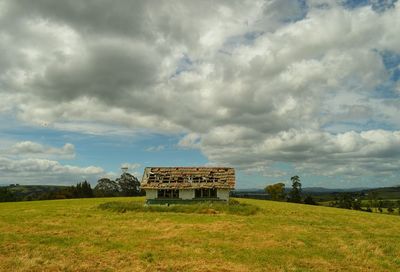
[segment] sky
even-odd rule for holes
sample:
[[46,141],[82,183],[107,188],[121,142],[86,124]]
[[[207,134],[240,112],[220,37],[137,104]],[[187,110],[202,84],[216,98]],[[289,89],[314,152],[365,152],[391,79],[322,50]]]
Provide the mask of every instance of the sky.
[[100,177],[116,178],[124,165],[140,179],[146,166],[227,166],[236,168],[238,188],[262,188],[271,183],[283,182],[289,185],[291,175],[299,175],[304,187],[350,188],[400,185],[400,4],[393,0],[280,0],[172,1],[88,0],[84,1],[24,0],[0,0],[0,184],[74,184],[85,179],[94,185]]

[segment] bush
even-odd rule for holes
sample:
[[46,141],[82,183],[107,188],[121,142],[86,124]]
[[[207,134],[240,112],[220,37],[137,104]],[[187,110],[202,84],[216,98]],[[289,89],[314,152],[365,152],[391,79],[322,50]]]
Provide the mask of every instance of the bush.
[[111,211],[124,213],[128,211],[145,212],[164,212],[187,213],[210,214],[218,214],[222,213],[226,214],[247,215],[251,215],[255,214],[259,211],[259,207],[253,205],[241,203],[235,200],[231,200],[229,203],[209,202],[190,204],[157,205],[145,205],[140,202],[109,202],[98,205],[101,210],[111,210]]
[[309,196],[306,196],[304,200],[304,204],[313,205],[317,205],[317,204],[312,197],[313,196],[307,195]]

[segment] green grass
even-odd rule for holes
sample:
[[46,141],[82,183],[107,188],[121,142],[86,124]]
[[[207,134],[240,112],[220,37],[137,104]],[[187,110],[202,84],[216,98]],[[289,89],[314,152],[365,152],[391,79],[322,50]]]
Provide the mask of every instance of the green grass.
[[109,210],[123,213],[128,211],[135,212],[155,212],[159,213],[163,212],[178,213],[187,213],[210,214],[219,214],[223,213],[227,214],[248,215],[253,215],[257,213],[260,209],[258,206],[249,204],[241,203],[237,201],[233,200],[228,203],[214,202],[200,202],[189,204],[158,205],[145,205],[141,202],[134,201],[128,202],[116,201],[103,203],[99,205],[99,208],[105,210]]
[[[260,209],[254,215],[241,215],[222,212],[215,214],[207,214],[176,212],[166,212],[135,210],[122,213],[97,208],[102,204],[116,199],[103,198],[6,203],[0,203],[0,271],[400,271],[400,217],[332,208],[266,201],[239,199],[241,203],[250,204]],[[144,198],[117,198],[117,202],[125,202],[132,206],[132,201],[143,204]]]

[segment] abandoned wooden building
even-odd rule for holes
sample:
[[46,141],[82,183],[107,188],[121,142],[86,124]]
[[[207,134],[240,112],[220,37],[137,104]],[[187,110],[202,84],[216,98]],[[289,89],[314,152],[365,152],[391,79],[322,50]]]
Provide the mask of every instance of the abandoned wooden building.
[[146,191],[146,200],[147,204],[188,202],[205,200],[220,201],[228,201],[230,191],[234,189],[235,183],[235,172],[233,168],[219,167],[146,167],[143,176],[140,187]]

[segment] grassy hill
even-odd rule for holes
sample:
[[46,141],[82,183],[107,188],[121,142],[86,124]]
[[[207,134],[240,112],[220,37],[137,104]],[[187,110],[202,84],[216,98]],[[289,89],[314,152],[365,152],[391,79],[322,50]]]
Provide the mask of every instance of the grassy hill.
[[349,210],[256,200],[242,199],[239,201],[259,206],[261,210],[255,215],[165,213],[152,212],[129,212],[121,213],[98,209],[99,204],[111,201],[143,201],[143,198],[114,198],[112,199],[82,199],[5,203],[0,203],[0,271],[400,271],[400,217],[381,214],[374,214]]

